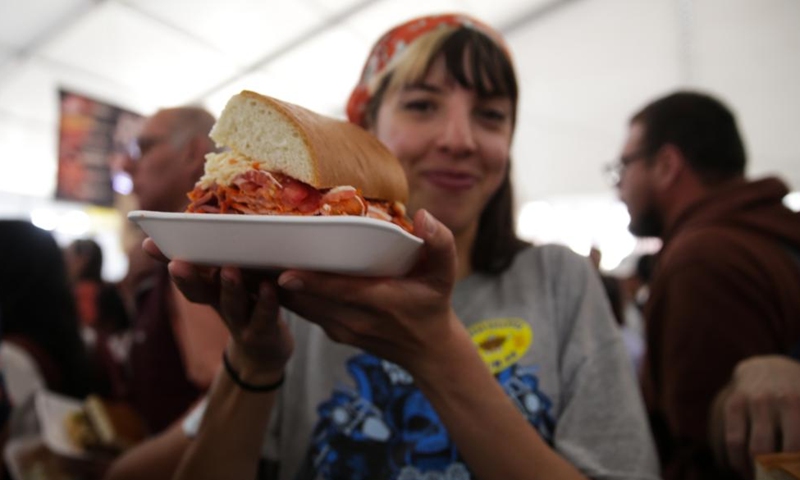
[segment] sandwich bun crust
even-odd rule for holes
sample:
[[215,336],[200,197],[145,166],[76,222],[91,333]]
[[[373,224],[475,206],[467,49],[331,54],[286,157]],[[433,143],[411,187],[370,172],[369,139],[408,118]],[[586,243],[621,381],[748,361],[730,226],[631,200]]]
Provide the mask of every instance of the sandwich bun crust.
[[[342,186],[352,186],[359,190],[365,198],[405,203],[409,194],[404,171],[399,162],[380,141],[360,127],[350,123],[322,115],[296,105],[250,91],[244,91],[231,98],[209,134],[218,146],[224,146],[245,157],[262,170],[284,174],[321,190]],[[214,171],[207,168],[202,182],[225,183],[225,178],[215,178]]]

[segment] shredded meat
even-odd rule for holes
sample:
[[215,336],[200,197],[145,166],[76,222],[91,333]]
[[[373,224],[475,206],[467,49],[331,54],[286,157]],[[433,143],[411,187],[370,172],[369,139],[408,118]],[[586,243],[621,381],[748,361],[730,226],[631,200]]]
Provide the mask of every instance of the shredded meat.
[[346,187],[341,187],[325,191],[320,191],[309,185],[284,175],[252,169],[236,177],[229,186],[214,184],[207,188],[197,185],[188,195],[191,202],[185,211],[191,213],[218,213],[241,214],[282,215],[307,215],[314,216],[341,215],[366,216],[391,221],[407,231],[411,232],[413,227],[401,204],[365,199],[357,189]]

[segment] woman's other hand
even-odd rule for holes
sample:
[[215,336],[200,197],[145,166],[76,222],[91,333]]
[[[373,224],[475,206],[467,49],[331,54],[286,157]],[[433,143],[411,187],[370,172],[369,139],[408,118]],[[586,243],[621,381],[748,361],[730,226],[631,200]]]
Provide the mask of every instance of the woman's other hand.
[[446,347],[446,342],[463,340],[463,333],[453,335],[463,329],[451,308],[450,301],[456,274],[456,256],[453,236],[449,230],[428,213],[421,210],[414,217],[414,231],[425,243],[418,263],[408,275],[398,278],[367,278],[291,270],[281,274],[277,282],[285,291],[281,296],[283,304],[305,318],[321,326],[333,341],[352,345],[380,356],[407,368],[413,375],[426,366],[443,361],[452,350]]

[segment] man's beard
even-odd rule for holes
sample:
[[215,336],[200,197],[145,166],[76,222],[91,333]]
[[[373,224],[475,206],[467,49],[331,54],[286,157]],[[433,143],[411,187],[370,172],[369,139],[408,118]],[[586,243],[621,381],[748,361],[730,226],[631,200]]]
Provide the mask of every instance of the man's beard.
[[638,237],[658,237],[660,238],[663,232],[663,219],[660,211],[654,205],[649,205],[642,213],[635,218],[631,217],[629,227],[629,231],[634,235]]

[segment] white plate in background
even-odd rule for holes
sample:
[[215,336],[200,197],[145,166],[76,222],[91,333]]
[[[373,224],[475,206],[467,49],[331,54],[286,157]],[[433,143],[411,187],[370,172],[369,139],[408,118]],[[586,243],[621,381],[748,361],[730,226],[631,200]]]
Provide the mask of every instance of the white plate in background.
[[45,390],[36,391],[35,407],[41,428],[41,435],[45,445],[53,452],[70,458],[89,458],[88,454],[81,448],[72,443],[66,432],[65,419],[72,413],[82,410],[83,402],[77,399],[61,395]]
[[39,459],[39,457],[47,455],[47,448],[43,443],[41,437],[37,436],[32,436],[17,438],[12,438],[7,441],[3,453],[5,461],[5,465],[9,472],[11,480],[25,480],[29,478],[28,472],[36,468],[35,464]]
[[348,216],[286,216],[155,212],[138,210],[129,213],[128,218],[140,226],[168,258],[184,260],[195,264],[221,266],[230,265],[252,268],[277,269],[293,268],[363,276],[398,276],[407,272],[414,264],[423,241],[391,222],[364,217]]

